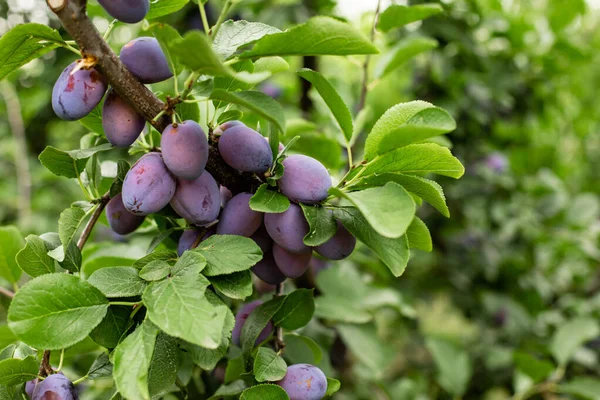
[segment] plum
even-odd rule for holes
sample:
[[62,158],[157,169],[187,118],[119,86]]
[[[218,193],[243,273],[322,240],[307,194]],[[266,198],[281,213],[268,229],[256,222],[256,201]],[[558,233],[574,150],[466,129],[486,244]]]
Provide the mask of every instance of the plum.
[[164,163],[160,153],[152,152],[141,157],[132,167],[128,172],[123,183],[122,194],[122,200],[127,210],[135,215],[142,216],[157,212],[159,211],[169,203],[174,195],[176,187],[176,182]]
[[291,400],[320,400],[325,396],[327,389],[327,379],[324,373],[318,367],[308,364],[296,364],[288,367],[287,372],[284,378],[277,382],[286,392]]
[[340,260],[349,256],[354,250],[356,243],[356,239],[338,220],[337,223],[338,228],[336,234],[330,239],[324,243],[316,247],[315,250],[319,255],[331,260]]
[[228,234],[249,237],[255,233],[262,224],[263,217],[263,213],[252,210],[249,205],[249,201],[252,196],[250,193],[241,193],[234,196],[225,206],[221,215],[217,229],[217,233],[223,235]]
[[57,373],[49,376],[41,382],[36,385],[32,395],[32,400],[78,400],[78,396],[72,383],[72,382],[61,373]]
[[312,256],[312,252],[309,248],[307,251],[300,253],[293,253],[289,252],[277,244],[274,244],[272,249],[273,257],[278,268],[285,277],[292,278],[297,278],[303,275],[308,268]]
[[[201,232],[197,230],[190,229],[184,231],[179,240],[177,249],[178,257],[182,255],[184,251],[191,249],[193,244],[201,233]],[[215,229],[211,228],[203,235],[199,243],[207,239],[211,236],[215,234]]]
[[31,380],[26,382],[25,387],[25,391],[27,395],[31,398],[33,397],[33,391],[34,393],[36,387],[39,383],[39,379],[37,378],[33,380]]
[[328,191],[332,184],[330,175],[325,167],[317,159],[303,155],[296,154],[287,157],[282,163],[285,169],[282,177],[278,182],[281,192],[294,202],[309,204],[315,204],[325,200],[328,196]]
[[143,222],[145,218],[144,216],[135,215],[129,212],[124,206],[121,193],[119,193],[109,201],[106,207],[106,216],[111,229],[116,233],[120,235],[126,235],[136,230]]
[[126,23],[137,23],[144,19],[149,10],[150,5],[149,0],[98,0],[98,2],[106,11],[110,15],[114,18]]
[[224,186],[220,186],[220,187],[221,207],[225,207],[225,206],[227,203],[233,196],[232,192],[227,188]]
[[254,274],[263,281],[271,285],[276,285],[284,281],[285,281],[286,277],[279,269],[276,264],[273,255],[272,250],[263,253],[263,258],[256,264],[251,269]]
[[309,230],[309,226],[300,207],[295,204],[291,204],[287,211],[280,213],[269,213],[265,214],[264,221],[266,229],[273,241],[286,250],[293,253],[301,253],[306,252],[309,247],[303,243],[303,239]]
[[[236,315],[235,320],[235,325],[232,332],[232,339],[233,343],[239,346],[241,342],[240,343],[242,329],[246,321],[250,315],[257,307],[264,302],[257,300],[246,304],[242,306]],[[267,339],[271,334],[273,330],[273,325],[270,321],[267,325],[261,332],[256,340],[256,344],[260,343]]]
[[330,267],[330,265],[328,262],[313,255],[309,263],[309,269],[311,272],[313,277],[315,277],[322,271]]
[[52,95],[52,106],[54,111],[59,118],[70,121],[81,119],[90,113],[101,101],[107,89],[107,83],[103,76],[93,68],[89,69],[80,69],[75,72],[73,72],[77,65],[77,60],[65,68],[57,80],[53,88]]
[[102,124],[106,137],[111,144],[117,147],[127,147],[134,143],[144,129],[145,123],[144,117],[138,113],[132,106],[125,101],[112,89],[110,89],[104,103],[102,113]]
[[204,225],[214,221],[218,216],[220,209],[220,195],[219,186],[209,172],[205,171],[200,177],[192,181],[178,179],[177,184],[177,188],[171,202],[173,210],[191,224]]
[[213,134],[219,136],[226,130],[232,127],[237,126],[246,126],[241,121],[233,120],[232,121],[228,121],[220,125],[216,128],[213,130]]
[[172,124],[166,127],[162,134],[161,141],[161,148],[164,161],[170,171],[179,178],[187,180],[195,180],[203,174],[208,158],[208,143],[207,138],[202,128],[194,121],[189,120],[176,124]]
[[221,134],[218,145],[219,151],[224,161],[233,168],[243,172],[264,173],[271,167],[273,160],[273,156],[268,143],[262,135],[250,128],[244,125],[236,125],[228,128]]
[[158,42],[155,38],[147,37],[141,37],[131,41],[122,47],[120,54],[120,58],[123,63],[132,74],[143,83],[154,83],[163,81],[172,77],[173,75],[169,68],[168,62]]

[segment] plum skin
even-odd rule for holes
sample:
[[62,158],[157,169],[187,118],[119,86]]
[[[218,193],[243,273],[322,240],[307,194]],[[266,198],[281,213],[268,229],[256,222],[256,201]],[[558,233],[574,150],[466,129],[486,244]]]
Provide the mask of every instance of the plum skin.
[[78,400],[78,396],[72,383],[72,382],[61,373],[57,373],[49,376],[43,381],[38,383],[33,391],[32,400],[58,399],[63,400]]
[[296,154],[287,157],[282,163],[285,169],[282,177],[278,182],[280,190],[283,194],[291,200],[298,203],[313,204],[319,203],[328,197],[328,191],[332,185],[331,178],[326,168],[320,162],[313,158],[304,155]]
[[174,195],[176,187],[175,180],[164,164],[160,153],[152,152],[144,155],[135,163],[127,174],[123,183],[122,195],[122,199],[126,209],[130,212],[136,215],[142,216],[157,212],[167,205]]
[[144,19],[149,10],[149,0],[98,0],[98,2],[106,11],[110,15],[114,18],[126,23],[137,23]]
[[338,230],[333,237],[324,243],[316,247],[315,250],[318,254],[330,260],[340,260],[349,256],[354,250],[356,243],[356,238],[345,228],[341,222],[337,221]]
[[127,147],[134,143],[145,127],[145,120],[143,116],[137,113],[137,111],[117,94],[114,89],[110,89],[104,103],[102,113],[102,124],[106,137],[111,144],[117,147]]
[[244,125],[234,125],[223,131],[219,140],[218,147],[220,153],[224,161],[230,166],[235,169],[243,172],[264,173],[270,168],[273,162],[273,156],[268,143],[262,135],[248,127]]
[[52,95],[52,107],[57,116],[63,120],[72,121],[80,119],[89,114],[101,101],[107,89],[107,84],[105,79],[99,72],[92,68],[88,70],[82,68],[74,73],[71,73],[77,65],[77,60],[65,68],[57,80],[53,88]]
[[146,84],[160,82],[172,77],[173,75],[169,68],[168,62],[158,42],[155,38],[147,37],[141,37],[131,41],[122,47],[120,54],[120,59],[130,72],[141,82]]
[[292,278],[297,278],[303,275],[306,271],[308,269],[309,263],[312,257],[312,252],[309,248],[307,251],[300,253],[293,253],[289,252],[277,244],[274,244],[272,249],[273,257],[278,268],[285,277]]
[[249,205],[249,201],[252,196],[250,193],[240,193],[231,198],[224,207],[217,229],[218,234],[225,234],[249,237],[255,233],[262,224],[263,217],[263,213],[252,210]]
[[320,400],[325,396],[327,389],[327,379],[323,372],[318,367],[308,364],[296,364],[288,367],[285,377],[276,383],[285,390],[291,400]]
[[[178,242],[177,253],[180,258],[184,252],[192,248],[192,246],[197,239],[201,232],[193,229],[189,229],[184,231],[180,238]],[[203,235],[199,243],[207,239],[211,236],[215,234],[215,230],[211,228]]]
[[204,171],[200,177],[192,181],[188,181],[179,179],[177,182],[177,188],[174,195],[171,200],[171,205],[175,212],[191,224],[200,225],[204,225],[213,221],[217,218],[220,210],[220,191],[218,185],[212,176],[208,171]]
[[207,138],[202,128],[194,121],[188,120],[178,124],[172,124],[166,127],[162,134],[161,141],[161,148],[164,161],[170,171],[179,178],[187,180],[196,180],[204,171],[208,158],[209,151]]
[[290,207],[284,213],[269,213],[265,214],[264,219],[265,226],[269,234],[273,241],[286,250],[293,253],[301,253],[305,252],[310,248],[302,242],[304,237],[309,231],[309,226],[304,216],[302,209],[297,204],[290,204]]
[[113,231],[120,235],[126,235],[136,230],[144,221],[145,217],[132,214],[125,207],[122,200],[122,193],[119,193],[109,201],[106,207],[106,215],[109,225]]
[[[261,300],[257,300],[246,304],[242,306],[238,312],[235,317],[235,325],[232,332],[232,342],[239,346],[241,342],[241,333],[244,325],[249,316],[257,307],[263,303]],[[268,338],[271,334],[273,330],[273,325],[270,320],[267,325],[261,332],[256,340],[255,344],[259,344]]]

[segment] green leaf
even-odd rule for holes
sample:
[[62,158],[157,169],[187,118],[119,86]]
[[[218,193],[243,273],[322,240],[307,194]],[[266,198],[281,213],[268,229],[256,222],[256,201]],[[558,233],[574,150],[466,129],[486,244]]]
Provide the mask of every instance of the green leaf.
[[87,159],[74,160],[67,152],[57,149],[51,146],[47,146],[38,157],[40,161],[49,171],[58,176],[62,176],[68,178],[77,178],[84,169],[87,162]]
[[16,261],[21,269],[31,277],[36,277],[41,275],[55,272],[56,265],[54,259],[48,255],[48,250],[44,241],[39,237],[35,235],[29,235],[25,240],[27,245],[16,254]]
[[145,265],[139,272],[139,277],[147,281],[157,281],[162,279],[166,277],[170,273],[171,269],[170,265],[166,261],[162,260],[154,260]]
[[157,0],[150,3],[150,9],[145,18],[149,20],[168,15],[176,12],[183,8],[190,0]]
[[337,224],[331,212],[323,207],[301,204],[300,205],[303,211],[305,217],[309,225],[309,231],[303,239],[304,243],[308,246],[317,246],[323,244],[334,236],[338,228]]
[[91,331],[90,337],[94,342],[108,349],[113,349],[118,345],[121,338],[127,331],[129,327],[129,317],[132,311],[132,307],[122,306],[110,306],[104,318],[100,324]]
[[240,105],[248,109],[257,115],[262,117],[272,122],[283,133],[285,129],[285,117],[281,105],[269,96],[261,92],[255,91],[245,91],[232,93],[221,89],[215,89],[210,96],[210,100],[217,100],[232,104]]
[[1,277],[12,283],[16,283],[19,279],[21,275],[21,268],[19,268],[17,257],[25,243],[19,230],[13,226],[7,226],[5,227],[0,227],[0,241],[1,245],[0,250],[0,277]]
[[58,231],[61,242],[65,247],[70,243],[82,222],[86,214],[84,210],[78,207],[71,207],[64,210],[60,215],[58,222]]
[[371,324],[354,325],[346,324],[342,324],[336,327],[343,341],[348,347],[354,356],[369,369],[376,379],[381,380],[389,368],[390,364],[393,360],[394,352],[389,345],[378,338],[376,328]]
[[277,381],[284,378],[287,371],[287,367],[286,363],[282,357],[274,351],[266,347],[260,347],[254,360],[253,372],[256,380],[260,382],[270,381],[269,382]]
[[409,248],[416,248],[424,251],[431,252],[433,247],[431,235],[425,223],[419,218],[415,216],[411,224],[407,230],[406,234],[409,244]]
[[401,276],[407,265],[410,254],[407,240],[405,236],[399,238],[393,239],[382,236],[375,231],[356,208],[348,207],[338,208],[334,210],[334,217],[342,222],[348,231],[360,241],[370,248],[384,263],[396,277]]
[[215,288],[226,296],[230,298],[243,300],[247,297],[251,296],[253,292],[252,276],[249,270],[229,274],[210,277],[209,280]]
[[341,387],[341,384],[339,380],[332,378],[327,377],[327,390],[325,395],[326,397],[331,396],[338,392]]
[[151,262],[158,260],[164,261],[168,263],[175,263],[178,259],[177,253],[169,250],[170,251],[160,251],[154,252],[145,256],[134,262],[132,266],[137,269],[141,269]]
[[67,246],[67,250],[64,253],[64,258],[60,263],[61,267],[69,271],[74,273],[79,271],[81,267],[82,261],[82,256],[81,251],[76,245],[75,241],[71,241]]
[[251,50],[241,54],[239,58],[255,58],[269,56],[302,55],[342,55],[365,54],[377,54],[378,50],[368,39],[351,25],[329,17],[319,16],[310,19],[305,23],[294,27],[284,32],[268,35],[257,41]]
[[235,53],[238,48],[244,45],[260,39],[267,34],[277,33],[282,32],[278,29],[269,25],[257,22],[249,22],[244,20],[236,21],[228,20],[221,24],[218,32],[213,41],[213,46],[216,52],[225,60]]
[[150,399],[148,384],[148,373],[155,346],[157,336],[159,331],[153,324],[146,320],[137,329],[118,345],[114,352],[114,365],[113,376],[118,392],[128,399],[135,400],[141,399],[146,400]]
[[243,380],[237,380],[227,384],[225,384],[219,387],[215,393],[207,400],[216,400],[224,398],[228,398],[231,396],[235,396],[240,394],[247,386]]
[[108,306],[108,301],[100,291],[85,281],[77,277],[61,273],[53,273],[40,276],[27,283],[16,294],[11,303],[8,314],[8,322],[11,329],[19,339],[33,347],[54,350],[68,347],[84,339],[102,320],[106,314]]
[[290,67],[288,63],[284,58],[280,57],[266,57],[258,59],[254,63],[254,73],[269,72],[273,75],[277,73],[288,71]]
[[102,352],[94,361],[87,374],[88,379],[93,380],[106,377],[112,376],[113,366],[110,361],[107,353]]
[[[181,72],[175,57],[171,52],[174,43],[182,40],[182,38],[178,31],[171,26],[170,25],[161,23],[152,25],[150,29],[157,40],[168,62],[170,69],[174,76],[177,76]],[[178,106],[180,106],[186,103],[183,103]]]
[[261,384],[249,388],[243,391],[240,397],[240,400],[289,400],[289,396],[287,394],[284,389],[277,385],[271,384]]
[[207,262],[207,265],[203,272],[204,275],[209,276],[224,275],[249,269],[262,259],[262,252],[256,243],[251,239],[239,236],[231,235],[213,235],[206,240],[200,243],[198,247],[192,251],[198,252],[204,256]]
[[172,277],[163,281],[153,282],[149,285],[143,295],[143,301],[147,308],[147,314],[151,321],[168,334],[209,349],[216,349],[222,342],[222,331],[228,309],[223,306],[214,307],[203,294],[209,283],[205,278],[199,275],[195,276],[183,275]]
[[296,330],[308,324],[312,318],[315,310],[315,306],[313,294],[313,290],[305,289],[297,289],[287,295],[281,307],[273,317],[273,323],[287,330]]
[[203,255],[196,252],[184,252],[182,256],[178,260],[172,269],[172,276],[195,276],[199,274],[206,266],[206,260]]
[[600,335],[600,328],[598,323],[595,319],[581,317],[572,320],[560,326],[553,336],[550,347],[551,352],[558,363],[562,366],[566,365],[577,349],[587,341],[592,339]]
[[319,93],[329,108],[339,125],[347,142],[349,143],[351,139],[353,131],[353,125],[352,116],[347,106],[332,84],[320,73],[306,68],[304,68],[298,71],[298,73],[302,78],[310,82]]
[[375,78],[381,78],[393,71],[409,60],[420,54],[438,47],[438,42],[434,39],[416,36],[418,37],[409,37],[400,41],[388,52],[381,57],[375,69]]
[[177,340],[161,332],[157,336],[148,374],[149,393],[152,398],[156,398],[157,396],[166,394],[176,382],[179,361],[178,358],[178,347]]
[[82,118],[78,120],[82,125],[90,131],[98,133],[100,135],[105,136],[104,129],[102,123],[102,112],[103,104],[102,102],[96,106],[91,112]]
[[126,175],[130,168],[130,165],[124,160],[118,160],[117,165],[117,175],[110,188],[110,198],[114,197],[122,191],[122,185]]
[[88,278],[88,283],[94,286],[98,289],[106,296],[110,298],[121,297],[132,297],[142,295],[147,285],[145,281],[138,276],[138,270],[132,267],[106,267],[97,270]]
[[337,141],[318,133],[308,132],[309,133],[304,133],[294,142],[292,147],[295,152],[310,156],[320,161],[327,167],[333,169],[338,169],[342,162],[342,149]]
[[235,120],[239,120],[243,117],[243,113],[239,110],[228,110],[219,115],[218,122],[217,120],[218,125],[220,125],[226,122]]
[[540,382],[546,378],[555,370],[555,366],[550,362],[546,360],[541,360],[532,356],[532,355],[522,352],[515,352],[513,356],[515,364],[519,371],[527,375],[536,383]]
[[558,386],[558,391],[561,393],[576,395],[586,399],[593,400],[600,400],[600,379],[591,377],[574,377],[571,381],[563,383]]
[[416,210],[415,202],[408,192],[401,186],[393,182],[389,182],[383,186],[367,189],[362,191],[346,193],[336,188],[331,188],[330,193],[348,200],[359,210],[377,233],[385,237],[392,238],[398,238],[405,234],[414,217]]
[[472,374],[472,365],[467,352],[453,344],[442,339],[429,338],[426,342],[427,347],[431,353],[438,369],[438,375],[437,379],[440,385],[448,392],[454,396],[463,396],[467,390]]
[[323,352],[321,348],[312,338],[294,333],[285,333],[284,340],[286,345],[285,352],[286,357],[292,364],[305,363],[316,365],[320,364],[323,356]]
[[0,361],[0,385],[17,385],[36,378],[38,376],[39,364],[35,357],[31,356],[24,359],[11,358]]
[[252,210],[267,213],[281,213],[287,210],[290,206],[290,202],[288,198],[276,190],[270,190],[268,184],[262,184],[251,198],[249,202],[249,205]]
[[0,80],[27,63],[36,58],[40,57],[48,52],[64,43],[58,31],[45,25],[34,23],[18,24],[3,35],[0,39]]
[[397,173],[384,173],[382,174],[376,174],[360,179],[356,182],[350,185],[349,188],[358,190],[385,185],[388,182],[395,182],[401,185],[408,191],[423,199],[439,211],[443,216],[449,217],[450,213],[446,203],[446,199],[442,187],[434,181],[422,177]]
[[419,21],[443,12],[443,8],[438,4],[432,4],[423,4],[411,6],[393,5],[389,6],[386,10],[381,13],[377,28],[383,31],[387,31],[393,28],[400,27],[413,22]]
[[260,305],[251,312],[242,329],[241,336],[241,346],[244,353],[248,355],[253,348],[257,339],[262,331],[281,307],[285,299],[285,296],[278,296]]

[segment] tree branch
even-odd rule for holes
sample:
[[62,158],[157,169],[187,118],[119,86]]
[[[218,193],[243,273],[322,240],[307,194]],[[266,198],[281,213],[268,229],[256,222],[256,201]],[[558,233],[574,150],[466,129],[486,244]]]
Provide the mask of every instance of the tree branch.
[[102,213],[104,209],[110,200],[110,192],[106,192],[102,197],[97,207],[88,221],[77,243],[77,247],[82,250],[90,235],[95,225]]
[[[95,67],[106,79],[117,93],[153,126],[161,133],[171,120],[163,116],[154,120],[157,115],[165,110],[165,104],[130,73],[100,34],[86,14],[86,0],[46,0],[52,11],[57,15],[65,29],[69,33],[79,46],[84,57],[95,62]],[[211,142],[210,154],[206,169],[211,173],[216,180],[235,193],[252,190],[253,185],[253,179],[249,179],[248,174],[241,174],[226,164],[221,157],[215,142]]]
[[2,287],[0,287],[0,294],[4,295],[10,298],[13,298],[15,294],[11,291]]

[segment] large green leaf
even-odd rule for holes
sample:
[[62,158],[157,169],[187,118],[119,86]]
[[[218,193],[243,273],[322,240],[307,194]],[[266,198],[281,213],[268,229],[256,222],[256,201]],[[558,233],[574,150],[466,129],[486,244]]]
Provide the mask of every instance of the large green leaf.
[[313,293],[313,290],[303,289],[297,289],[287,295],[281,307],[273,317],[273,323],[287,330],[294,330],[299,329],[308,324],[312,318],[315,308]]
[[213,41],[213,47],[218,54],[225,59],[234,54],[238,48],[244,45],[261,39],[264,35],[282,32],[279,29],[263,23],[257,22],[249,22],[244,20],[238,21],[227,20],[221,25],[218,32]]
[[128,330],[130,320],[129,317],[132,311],[132,307],[122,306],[110,306],[105,317],[99,325],[95,327],[90,334],[90,338],[96,343],[108,349],[113,349],[118,345],[121,338]]
[[157,0],[151,2],[150,9],[145,17],[147,19],[152,19],[160,17],[174,13],[178,11],[184,7],[190,0]]
[[408,228],[406,234],[409,244],[409,248],[416,248],[424,251],[431,252],[433,247],[431,235],[425,223],[419,218],[415,216],[411,224]]
[[30,356],[23,359],[11,358],[0,361],[0,385],[17,385],[36,378],[38,374],[39,364],[35,357]]
[[29,235],[26,239],[26,246],[17,253],[16,260],[21,269],[31,277],[36,277],[41,275],[55,272],[56,268],[56,262],[48,253],[48,249],[45,242],[39,237],[35,235]]
[[88,158],[99,152],[109,150],[113,147],[109,144],[104,144],[92,148],[67,151],[60,150],[51,146],[47,146],[38,157],[42,164],[55,175],[71,178],[77,178],[83,171],[87,163]]
[[179,362],[179,357],[178,340],[163,333],[159,332],[157,336],[148,374],[148,384],[150,396],[153,398],[166,394],[176,382],[177,378]]
[[65,247],[70,243],[83,221],[85,217],[86,213],[82,208],[76,207],[71,207],[66,209],[60,214],[58,222],[58,231],[61,242]]
[[198,252],[206,258],[207,265],[203,272],[204,275],[209,276],[224,275],[249,269],[262,259],[262,252],[256,243],[251,239],[239,236],[231,235],[214,235],[202,242],[193,252]]
[[336,234],[338,227],[332,213],[324,207],[300,204],[306,219],[309,225],[309,231],[303,239],[304,243],[308,246],[317,246],[322,244],[329,240]]
[[106,296],[110,298],[121,297],[132,297],[142,295],[146,287],[146,282],[138,276],[138,269],[131,267],[107,267],[99,269],[92,274],[88,280],[89,283],[97,288]]
[[218,291],[230,298],[243,300],[252,295],[253,291],[252,276],[249,270],[230,273],[232,274],[214,276],[209,278],[209,280]]
[[245,354],[249,354],[260,334],[280,308],[285,300],[285,296],[279,296],[260,305],[253,310],[244,324],[241,334],[241,347]]
[[252,210],[268,213],[281,213],[287,210],[290,205],[289,199],[276,190],[270,190],[268,184],[262,184],[251,198],[249,202],[249,205]]
[[18,281],[21,275],[21,270],[16,259],[17,256],[24,244],[23,237],[18,229],[13,226],[8,226],[4,227],[0,227],[0,241],[1,245],[0,250],[0,276],[13,284]]
[[562,325],[555,333],[552,339],[550,349],[557,362],[562,366],[566,365],[576,350],[587,341],[592,339],[600,335],[600,327],[597,320],[590,318],[581,317],[572,320]]
[[418,21],[443,12],[443,8],[438,4],[430,3],[432,4],[421,4],[412,6],[396,5],[392,5],[382,12],[379,19],[377,27],[380,30],[387,31],[393,28],[400,27],[413,22]]
[[10,306],[8,316],[8,322],[11,329],[22,341],[36,348],[49,349],[59,349],[68,347],[84,339],[102,320],[107,312],[108,301],[98,289],[78,277],[62,273],[55,273],[40,276],[27,283],[16,294]]
[[240,400],[289,400],[289,397],[283,388],[280,386],[272,384],[261,384],[249,388],[243,391],[240,397]]
[[241,54],[240,58],[253,58],[269,56],[300,55],[341,55],[364,54],[375,54],[379,51],[369,40],[351,25],[329,17],[319,16],[310,19],[305,23],[294,27],[284,32],[267,35],[257,41],[252,49]]
[[420,54],[438,47],[438,42],[434,39],[422,37],[409,37],[400,41],[388,52],[383,55],[377,64],[375,71],[375,78],[381,78],[390,73],[412,58]]
[[285,132],[285,117],[281,105],[271,97],[261,92],[255,91],[230,92],[220,89],[216,89],[210,96],[210,100],[217,100],[232,104],[239,105],[248,109],[258,115],[272,122],[281,132]]
[[270,381],[269,382],[277,381],[285,377],[287,370],[287,366],[285,361],[279,354],[267,347],[260,347],[254,359],[253,371],[255,378],[258,382]]

